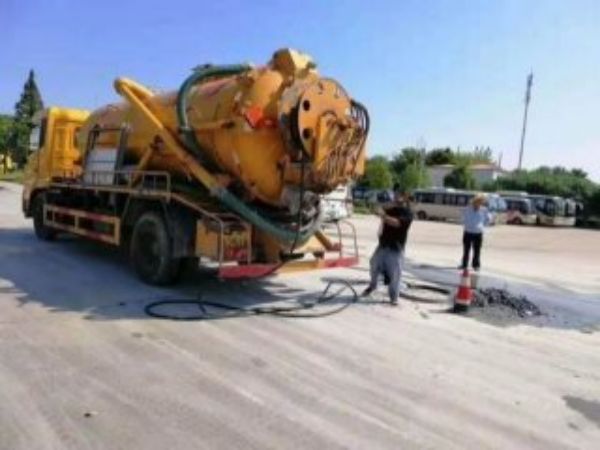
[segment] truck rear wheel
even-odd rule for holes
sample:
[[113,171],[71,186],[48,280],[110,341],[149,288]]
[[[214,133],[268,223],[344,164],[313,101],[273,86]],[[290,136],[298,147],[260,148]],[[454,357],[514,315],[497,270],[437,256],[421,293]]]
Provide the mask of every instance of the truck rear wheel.
[[167,226],[162,216],[155,212],[146,212],[139,218],[135,224],[130,245],[130,260],[138,276],[147,283],[157,285],[166,285],[175,282],[180,272],[181,260],[172,257],[172,243]]
[[42,240],[48,241],[52,240],[56,237],[57,231],[49,227],[44,224],[44,210],[45,198],[43,194],[39,194],[34,197],[32,207],[32,211],[34,230],[37,237]]

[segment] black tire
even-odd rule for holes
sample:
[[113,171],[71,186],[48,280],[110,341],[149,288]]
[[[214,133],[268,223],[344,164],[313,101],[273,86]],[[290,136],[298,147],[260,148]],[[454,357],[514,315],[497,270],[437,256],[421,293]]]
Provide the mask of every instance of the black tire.
[[512,223],[515,225],[523,225],[523,222],[521,218],[518,217],[512,220],[514,221]]
[[427,215],[425,211],[418,211],[417,216],[418,219],[421,220],[425,220],[427,219]]
[[130,261],[140,279],[149,284],[156,285],[166,285],[174,283],[180,274],[181,260],[172,257],[172,243],[166,223],[160,214],[154,211],[145,213],[139,217],[135,224],[130,244]]
[[39,194],[34,197],[31,209],[32,213],[34,229],[36,235],[38,239],[46,241],[50,241],[55,239],[57,231],[45,225],[44,224],[44,210],[45,198],[43,194]]

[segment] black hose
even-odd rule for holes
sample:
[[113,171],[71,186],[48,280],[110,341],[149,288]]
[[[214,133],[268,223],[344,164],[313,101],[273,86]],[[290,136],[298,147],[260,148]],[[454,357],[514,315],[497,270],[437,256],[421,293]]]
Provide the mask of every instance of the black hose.
[[[290,306],[243,307],[226,303],[203,300],[200,295],[198,299],[182,298],[165,299],[152,302],[144,306],[144,311],[147,315],[158,319],[180,321],[192,321],[226,319],[262,315],[267,315],[288,318],[316,318],[330,316],[341,312],[353,304],[359,302],[360,298],[356,290],[356,285],[342,279],[336,279],[328,282],[323,292],[313,301]],[[156,309],[166,305],[175,306],[181,306],[188,305],[197,306],[199,310],[198,314],[183,316],[160,312]],[[408,283],[408,288],[428,290],[442,294],[450,294],[449,290],[445,288],[428,284],[414,283]],[[350,295],[337,307],[323,311],[316,311],[316,307],[333,303],[345,291],[350,291]],[[402,292],[401,297],[409,300],[432,303],[439,301]],[[330,292],[334,285],[342,285],[336,291]],[[208,312],[210,308],[218,310],[218,313]]]
[[[302,230],[301,231],[302,213],[302,205],[304,201],[305,191],[305,168],[306,160],[303,155],[301,162],[301,170],[300,190],[296,229],[295,237],[288,253],[291,255],[295,252]],[[256,280],[270,276],[282,268],[284,265],[293,260],[293,258],[282,260],[265,273],[262,274],[258,277],[252,277]]]
[[[167,299],[155,301],[146,305],[143,310],[147,315],[159,319],[181,321],[192,321],[236,318],[260,315],[268,315],[289,318],[311,318],[324,317],[339,313],[354,303],[358,301],[359,297],[353,285],[346,280],[335,280],[328,283],[325,289],[315,301],[292,306],[242,307],[225,303],[202,300],[201,298],[195,299]],[[182,316],[158,312],[156,309],[166,305],[193,305],[198,307],[200,313],[193,315]],[[322,306],[331,303],[347,290],[352,294],[337,307],[323,312],[305,312],[318,306]],[[331,287],[335,285],[342,285],[342,287],[330,294]],[[209,307],[222,311],[218,313],[212,313],[208,311]]]
[[[441,286],[435,286],[430,284],[418,283],[413,283],[407,282],[406,284],[409,289],[413,289],[424,290],[441,294],[446,295],[446,296],[451,294],[452,290]],[[405,291],[400,291],[400,297],[410,300],[427,303],[441,303],[438,299],[419,296],[411,294]]]

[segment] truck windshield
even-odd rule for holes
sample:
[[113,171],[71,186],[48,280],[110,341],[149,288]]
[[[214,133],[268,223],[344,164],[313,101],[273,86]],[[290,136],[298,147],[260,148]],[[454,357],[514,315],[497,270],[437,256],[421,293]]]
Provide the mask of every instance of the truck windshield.
[[29,151],[36,151],[43,147],[45,138],[46,128],[46,124],[47,120],[44,118],[41,122],[34,124],[30,134],[29,145]]
[[41,126],[40,124],[36,124],[32,129],[30,135],[29,146],[29,150],[31,151],[35,151],[39,149],[40,145],[40,132]]

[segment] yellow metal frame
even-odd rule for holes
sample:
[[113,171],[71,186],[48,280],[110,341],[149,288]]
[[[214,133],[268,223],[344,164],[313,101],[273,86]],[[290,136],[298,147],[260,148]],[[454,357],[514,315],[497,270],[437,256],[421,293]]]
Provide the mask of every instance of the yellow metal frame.
[[133,108],[137,109],[146,120],[148,124],[163,141],[167,150],[175,154],[189,173],[204,185],[208,189],[212,191],[220,186],[216,178],[211,175],[199,162],[184,149],[165,126],[146,105],[144,100],[152,96],[152,92],[130,79],[120,78],[115,81],[115,88],[120,95],[127,99]]
[[[44,224],[52,228],[65,231],[114,245],[119,245],[121,240],[120,229],[120,220],[118,217],[86,212],[86,211],[46,204],[44,207]],[[81,223],[81,219],[104,223],[112,226],[112,234],[108,234],[90,230],[83,227]],[[57,220],[57,214],[74,218],[74,225],[64,224]]]
[[[228,246],[240,248],[244,247],[246,254],[245,262],[250,264],[252,251],[251,240],[251,226],[242,222],[237,222],[242,225],[243,229],[229,232],[225,229],[227,224],[222,221],[215,222],[219,230],[212,230],[209,225],[209,221],[214,221],[214,219],[206,218],[197,221],[196,230],[196,255],[207,257],[215,261],[222,262],[239,261],[239,259],[227,259],[226,250]],[[240,240],[243,245],[234,245],[236,240]]]

